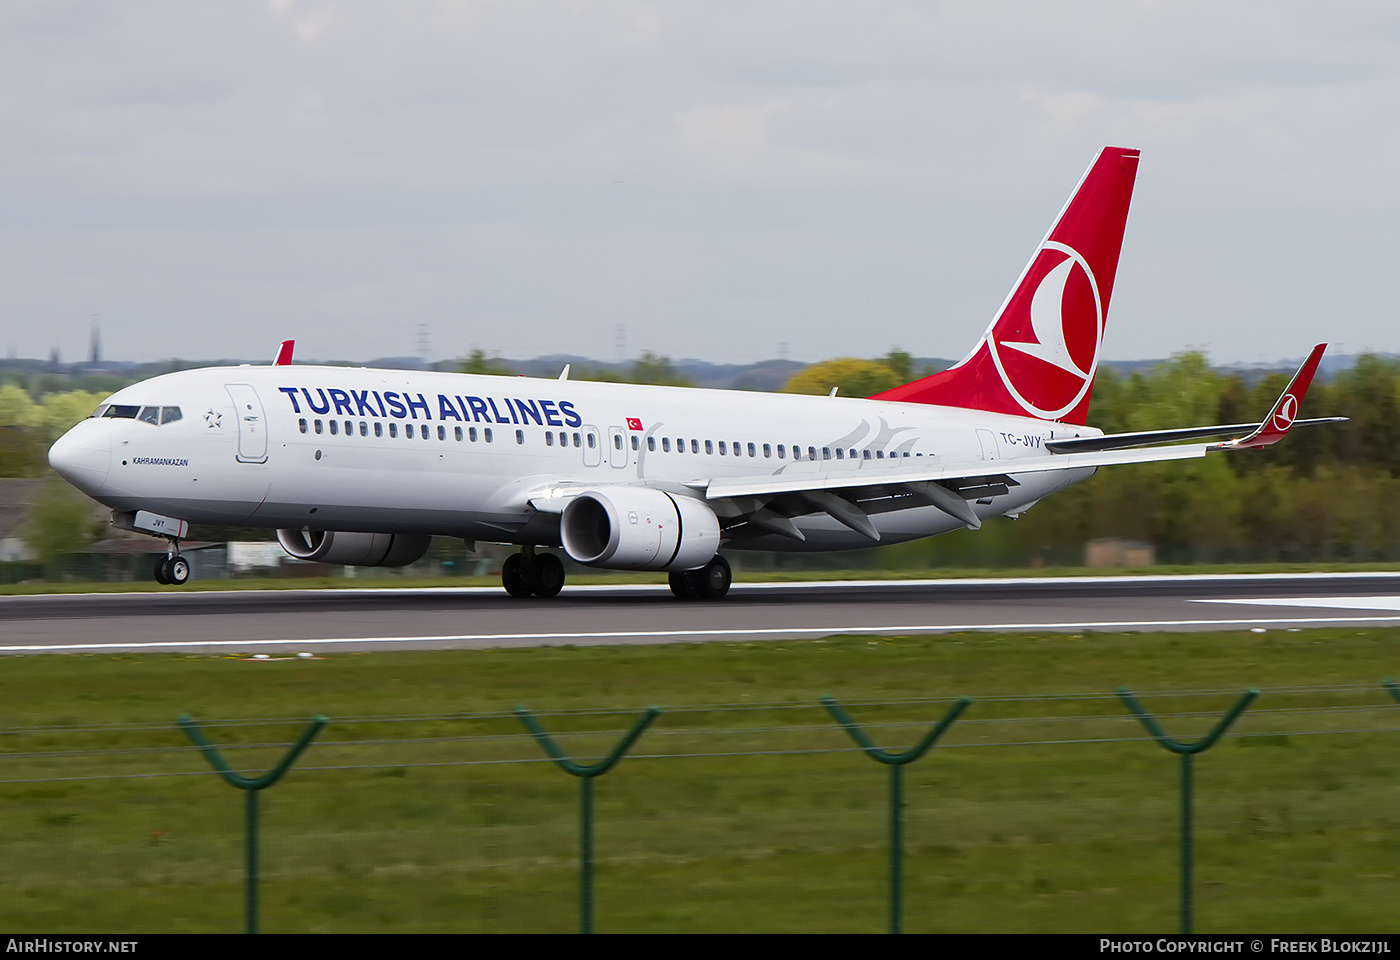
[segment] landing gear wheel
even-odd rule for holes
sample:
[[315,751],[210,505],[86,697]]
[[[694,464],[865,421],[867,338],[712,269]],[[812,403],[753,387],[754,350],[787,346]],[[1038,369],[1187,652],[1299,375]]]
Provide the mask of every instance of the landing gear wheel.
[[171,582],[166,571],[166,566],[169,560],[164,557],[158,557],[154,564],[154,578],[157,583],[163,585],[169,585]]
[[688,572],[694,583],[699,597],[708,600],[715,600],[723,598],[729,590],[732,582],[732,574],[730,566],[723,557],[716,555],[706,566],[697,570]]
[[509,595],[516,598],[527,598],[535,593],[537,581],[537,565],[522,554],[516,553],[507,558],[502,567],[502,580],[504,588]]
[[180,555],[176,555],[165,562],[163,571],[168,583],[175,585],[183,585],[189,581],[191,572],[188,560]]
[[565,571],[562,562],[555,554],[544,553],[536,556],[532,565],[535,575],[534,595],[543,598],[551,598],[557,596],[565,583]]
[[698,586],[690,571],[671,571],[668,576],[668,580],[671,591],[676,598],[684,600],[698,599]]

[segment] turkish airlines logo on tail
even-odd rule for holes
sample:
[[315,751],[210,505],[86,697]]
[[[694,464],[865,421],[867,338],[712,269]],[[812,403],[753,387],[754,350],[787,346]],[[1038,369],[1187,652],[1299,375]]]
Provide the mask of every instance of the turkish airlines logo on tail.
[[1297,399],[1293,394],[1289,393],[1282,398],[1273,417],[1273,425],[1279,432],[1287,432],[1296,418],[1299,404]]
[[994,364],[1007,390],[1027,413],[1043,419],[1058,419],[1073,410],[1089,393],[1098,361],[1104,326],[1102,302],[1093,272],[1084,257],[1066,244],[1051,240],[1043,246],[992,329],[987,342]]

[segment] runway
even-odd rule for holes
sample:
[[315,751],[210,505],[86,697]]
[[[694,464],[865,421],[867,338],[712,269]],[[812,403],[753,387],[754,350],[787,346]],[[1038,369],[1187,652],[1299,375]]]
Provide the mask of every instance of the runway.
[[0,597],[0,654],[149,652],[264,653],[445,649],[798,639],[841,634],[932,634],[977,631],[1026,632],[1257,630],[1400,625],[1400,572],[1229,576],[1050,578],[737,584],[723,602],[677,602],[664,586],[570,586],[555,600],[513,600],[496,588],[387,589],[187,592]]

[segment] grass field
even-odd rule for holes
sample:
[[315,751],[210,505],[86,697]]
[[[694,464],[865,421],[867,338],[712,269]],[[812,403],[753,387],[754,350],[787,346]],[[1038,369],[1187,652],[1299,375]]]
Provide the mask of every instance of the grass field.
[[1379,683],[1400,671],[1400,630],[1179,634],[985,635],[610,648],[345,654],[318,659],[252,660],[239,657],[115,656],[7,658],[0,693],[0,926],[13,931],[92,932],[238,931],[242,925],[242,797],[209,773],[172,721],[191,712],[243,770],[268,768],[314,713],[332,721],[287,779],[263,795],[263,928],[269,932],[568,931],[577,928],[577,782],[549,764],[509,710],[524,702],[580,757],[601,756],[648,703],[664,711],[627,759],[596,783],[596,921],[599,931],[881,931],[886,924],[886,770],[857,752],[817,703],[831,692],[889,748],[907,747],[962,694],[975,702],[938,748],[906,771],[906,929],[911,931],[1170,932],[1177,928],[1177,760],[1149,740],[1111,692],[1125,683],[1180,737],[1200,735],[1251,685],[1263,691],[1229,738],[1197,761],[1197,931],[1395,932],[1400,891],[1400,708]]

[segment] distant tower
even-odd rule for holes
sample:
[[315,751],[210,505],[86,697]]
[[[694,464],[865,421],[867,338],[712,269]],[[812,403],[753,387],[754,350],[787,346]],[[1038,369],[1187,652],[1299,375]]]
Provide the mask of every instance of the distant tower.
[[428,359],[428,355],[430,351],[430,327],[428,323],[420,323],[418,326],[418,349],[419,357],[426,363]]
[[620,363],[626,360],[626,324],[617,324],[615,334],[615,338],[616,360]]
[[61,354],[58,346],[56,344],[51,351],[49,366],[51,372],[58,372],[61,366]]
[[90,354],[89,363],[94,366],[100,365],[102,360],[101,353],[101,341],[99,320],[98,315],[94,315],[92,320],[90,344]]

